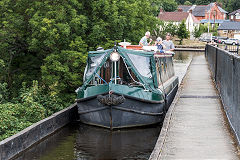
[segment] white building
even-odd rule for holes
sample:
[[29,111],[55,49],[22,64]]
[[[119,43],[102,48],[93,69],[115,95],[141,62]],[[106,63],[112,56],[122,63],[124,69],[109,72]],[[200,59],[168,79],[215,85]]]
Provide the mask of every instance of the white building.
[[193,32],[196,27],[198,28],[200,24],[200,21],[193,15],[191,10],[188,12],[183,12],[182,9],[178,9],[178,11],[176,12],[165,12],[162,10],[160,10],[160,12],[158,16],[159,19],[167,23],[170,22],[171,22],[176,25],[178,25],[183,21],[181,20],[185,20],[186,26],[186,27],[190,33],[190,38],[193,39]]

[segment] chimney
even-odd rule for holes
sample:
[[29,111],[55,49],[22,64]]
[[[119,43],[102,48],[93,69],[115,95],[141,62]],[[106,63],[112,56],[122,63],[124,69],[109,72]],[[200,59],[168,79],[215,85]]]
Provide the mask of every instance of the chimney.
[[183,12],[183,9],[182,8],[178,8],[178,12]]
[[192,14],[192,9],[190,9],[189,12],[190,13]]
[[160,14],[163,14],[164,11],[161,6],[160,10]]

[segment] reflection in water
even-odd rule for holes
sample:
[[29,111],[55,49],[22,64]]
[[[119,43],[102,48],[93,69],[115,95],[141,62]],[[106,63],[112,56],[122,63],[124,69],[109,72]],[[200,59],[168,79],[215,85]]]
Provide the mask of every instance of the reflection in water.
[[22,160],[20,159],[29,160],[70,160],[74,159],[78,160],[99,159],[148,159],[153,149],[159,134],[161,126],[153,126],[146,128],[142,128],[123,130],[109,131],[111,130],[95,127],[89,126],[82,124],[74,124],[66,126],[55,134],[45,140],[31,148],[27,151],[19,156],[16,160]]
[[191,59],[193,55],[194,54],[190,52],[190,53],[186,51],[175,51],[175,54],[173,58],[175,63],[183,63],[189,60],[190,57]]
[[184,76],[187,71],[188,66],[190,63],[192,59],[192,57],[197,53],[186,52],[180,51],[176,51],[174,57],[173,56],[174,60],[174,67],[175,75],[178,76],[179,80],[180,83],[179,84],[181,83]]

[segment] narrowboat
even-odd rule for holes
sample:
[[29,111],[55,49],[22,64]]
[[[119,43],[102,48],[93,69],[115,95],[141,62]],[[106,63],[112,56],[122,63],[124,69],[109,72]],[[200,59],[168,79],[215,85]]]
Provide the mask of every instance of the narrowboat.
[[178,77],[176,77],[174,73],[172,53],[161,53],[148,47],[144,49],[139,46],[130,45],[122,47],[116,45],[111,49],[105,50],[91,51],[89,52],[84,75],[84,84],[76,90],[77,96],[76,102],[77,102],[79,118],[82,123],[113,129],[122,128],[144,126],[158,123],[163,121],[165,115],[178,89]]

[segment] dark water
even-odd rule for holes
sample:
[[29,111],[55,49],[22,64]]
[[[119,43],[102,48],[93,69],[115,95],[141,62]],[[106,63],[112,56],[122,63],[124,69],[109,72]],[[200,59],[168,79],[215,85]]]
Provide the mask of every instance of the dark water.
[[14,160],[95,160],[95,159],[99,160],[126,159],[139,160],[148,159],[154,147],[160,132],[161,126],[153,126],[146,128],[138,128],[134,129],[110,131],[111,130],[95,127],[89,126],[82,124],[77,123],[73,123],[63,128],[53,135],[49,137],[40,143],[35,145]]

